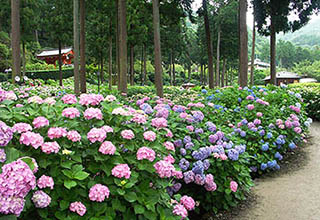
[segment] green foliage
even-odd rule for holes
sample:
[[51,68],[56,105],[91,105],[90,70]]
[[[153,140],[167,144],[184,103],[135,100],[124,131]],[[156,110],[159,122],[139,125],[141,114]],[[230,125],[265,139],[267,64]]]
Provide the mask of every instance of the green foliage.
[[297,84],[290,84],[289,86],[290,90],[294,91],[301,94],[303,99],[306,104],[306,108],[307,110],[308,116],[314,119],[315,120],[320,121],[320,84],[318,83],[301,83]]

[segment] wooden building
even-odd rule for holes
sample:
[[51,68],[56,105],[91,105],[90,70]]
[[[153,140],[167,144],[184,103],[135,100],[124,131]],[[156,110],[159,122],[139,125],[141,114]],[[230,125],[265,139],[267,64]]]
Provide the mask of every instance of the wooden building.
[[[57,49],[52,49],[54,50],[49,50],[43,51],[39,54],[37,56],[38,59],[43,60],[48,64],[51,64],[56,65],[56,64],[59,60],[59,50]],[[71,47],[69,48],[65,48],[61,50],[62,60],[62,64],[65,65],[72,64],[72,60],[74,56],[74,53],[72,48]]]
[[[276,78],[277,84],[278,86],[282,84],[286,84],[299,83],[299,80],[303,77],[295,73],[282,71],[283,72],[280,72],[276,73]],[[270,76],[267,76],[264,80],[266,85],[267,84],[270,83]]]

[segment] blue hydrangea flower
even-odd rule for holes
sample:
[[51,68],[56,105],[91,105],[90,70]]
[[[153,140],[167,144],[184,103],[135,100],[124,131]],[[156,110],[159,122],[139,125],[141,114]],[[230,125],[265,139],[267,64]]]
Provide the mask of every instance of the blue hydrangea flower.
[[230,149],[228,152],[228,158],[229,158],[234,161],[238,160],[239,156],[239,152],[238,151],[234,149]]
[[275,153],[275,158],[279,159],[277,160],[282,160],[283,158],[283,156],[278,152]]
[[182,158],[179,163],[179,167],[180,167],[182,171],[184,171],[188,170],[188,169],[190,165],[189,161],[184,158]]
[[182,140],[179,139],[174,141],[174,145],[177,147],[181,147],[183,144]]
[[273,137],[272,133],[270,132],[267,133],[267,138],[269,139]]
[[203,161],[204,170],[208,170],[210,166],[210,161],[207,159]]
[[187,155],[186,154],[186,149],[182,148],[180,148],[180,154],[183,156]]
[[203,175],[204,171],[204,166],[202,161],[200,160],[194,163],[193,164],[192,170],[194,174],[198,174]]
[[270,144],[266,143],[262,145],[261,148],[262,151],[268,151],[269,147],[269,145]]
[[268,165],[264,163],[262,163],[260,169],[264,171],[266,168],[267,170]]
[[194,146],[195,145],[191,142],[190,142],[186,144],[185,147],[187,150],[190,149],[192,149]]
[[289,144],[289,148],[292,149],[292,150],[296,148],[296,147],[295,143],[292,142]]
[[245,131],[241,131],[240,134],[241,137],[245,137],[246,136],[246,132]]
[[191,142],[191,137],[189,136],[185,136],[183,142],[186,144]]

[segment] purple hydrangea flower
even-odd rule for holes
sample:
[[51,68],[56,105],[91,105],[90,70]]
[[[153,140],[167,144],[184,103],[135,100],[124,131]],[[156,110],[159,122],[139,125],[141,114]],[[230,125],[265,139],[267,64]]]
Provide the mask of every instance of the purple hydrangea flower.
[[13,136],[13,132],[11,128],[4,123],[5,122],[0,121],[0,146],[4,146],[8,145],[8,144],[11,140]]
[[194,181],[195,177],[195,173],[194,175],[193,171],[188,171],[184,173],[184,180],[186,184],[188,184]]
[[238,151],[234,149],[230,149],[229,151],[228,149],[228,158],[229,158],[234,161],[238,160],[239,156],[239,152]]
[[186,171],[189,167],[190,164],[189,161],[184,158],[182,158],[179,163],[179,168],[180,166],[181,170]]

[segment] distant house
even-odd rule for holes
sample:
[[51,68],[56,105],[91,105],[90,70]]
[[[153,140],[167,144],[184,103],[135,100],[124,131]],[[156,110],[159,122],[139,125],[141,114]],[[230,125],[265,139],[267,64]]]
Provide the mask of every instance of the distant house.
[[[268,63],[263,62],[259,59],[255,59],[254,62],[254,68],[257,70],[262,70],[270,68],[270,64]],[[250,73],[251,70],[251,62],[248,63],[248,69]]]
[[317,83],[317,80],[313,78],[303,78],[299,80],[299,83]]
[[[299,83],[299,80],[303,77],[295,73],[283,71],[277,73],[276,76],[277,85],[286,84]],[[270,83],[270,76],[267,76],[264,80],[266,85],[267,84]]]
[[[51,50],[47,50],[43,51],[39,54],[37,56],[38,59],[43,60],[48,64],[51,64],[56,65],[56,62],[59,61],[59,51],[58,49],[55,49]],[[69,48],[65,48],[61,50],[62,58],[62,64],[65,65],[71,64],[74,56],[74,53],[71,47]]]

